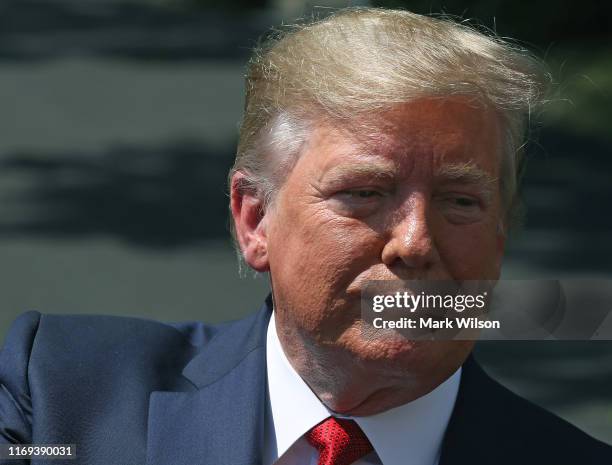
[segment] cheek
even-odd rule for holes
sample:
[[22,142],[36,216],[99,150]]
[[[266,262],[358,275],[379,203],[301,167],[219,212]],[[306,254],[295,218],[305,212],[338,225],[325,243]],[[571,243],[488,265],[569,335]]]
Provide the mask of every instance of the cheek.
[[376,257],[378,235],[365,224],[349,219],[339,217],[328,211],[322,205],[311,205],[307,208],[289,210],[284,218],[279,216],[269,238],[270,246],[269,251],[270,263],[276,299],[282,299],[284,309],[292,308],[293,319],[300,319],[299,326],[311,332],[320,326],[335,327],[328,321],[344,313],[347,307],[355,305],[346,294],[347,287],[363,270],[369,267]]
[[344,275],[362,262],[362,258],[372,255],[379,236],[372,228],[360,221],[338,215],[329,209],[325,202],[319,199],[299,199],[279,211],[269,240],[272,265],[279,269],[279,264],[284,270],[297,274],[301,273],[303,278],[328,277],[338,275]]
[[280,258],[283,262],[283,270],[317,289],[331,288],[338,292],[343,292],[352,279],[371,264],[376,255],[377,245],[377,235],[365,226],[352,223],[344,219],[313,216],[299,229],[293,229],[287,240],[287,245]]
[[455,279],[463,280],[474,279],[494,279],[496,274],[498,251],[498,237],[496,227],[489,225],[485,227],[475,225],[469,226],[455,227],[443,234],[438,246],[440,255],[450,275]]

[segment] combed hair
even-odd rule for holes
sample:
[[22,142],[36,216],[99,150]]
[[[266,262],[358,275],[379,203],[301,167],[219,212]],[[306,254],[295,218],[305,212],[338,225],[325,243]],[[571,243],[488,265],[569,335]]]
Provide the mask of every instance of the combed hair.
[[503,157],[501,163],[500,194],[505,207],[504,228],[513,221],[518,206],[517,187],[522,155],[530,119],[544,101],[551,78],[543,64],[526,50],[487,32],[449,18],[425,16],[406,11],[371,8],[349,8],[339,10],[325,18],[287,27],[274,33],[256,48],[248,65],[246,77],[246,99],[235,163],[229,175],[229,180],[238,170],[247,176],[243,188],[256,192],[267,206],[295,163],[314,123],[321,118],[344,122],[357,121],[357,116],[383,110],[422,97],[468,96],[483,105],[491,106],[499,116],[504,135]]

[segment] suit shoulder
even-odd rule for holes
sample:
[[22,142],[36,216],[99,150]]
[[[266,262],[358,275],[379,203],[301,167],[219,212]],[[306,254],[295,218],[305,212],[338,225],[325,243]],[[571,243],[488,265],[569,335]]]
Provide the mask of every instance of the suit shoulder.
[[218,327],[200,322],[190,322],[172,323],[143,318],[125,316],[77,314],[40,314],[35,344],[47,348],[54,346],[71,351],[87,348],[96,350],[105,349],[122,350],[137,349],[141,351],[146,348],[163,350],[169,346],[192,346],[196,348],[204,344],[215,335]]
[[596,449],[612,453],[612,447],[592,437],[568,421],[501,386],[505,393],[505,408],[508,425],[521,425],[523,441],[527,442],[534,441],[538,443],[545,441],[561,450],[565,449],[567,452],[573,450],[582,454],[588,450]]
[[12,325],[6,338],[0,360],[0,372],[4,373],[3,378],[24,384],[31,374],[40,373],[50,374],[47,369],[52,366],[55,372],[79,373],[86,377],[91,376],[97,370],[127,373],[131,370],[147,370],[152,374],[157,371],[167,371],[166,367],[181,367],[217,333],[219,327],[197,322],[167,323],[148,319],[122,316],[75,314],[50,314],[35,312],[28,312],[19,316]]
[[[548,463],[553,462],[563,464],[578,463],[601,464],[612,463],[612,447],[592,437],[565,420],[513,392],[488,376],[480,367],[469,367],[467,385],[463,387],[461,413],[470,418],[470,426],[483,433],[481,438],[494,444],[497,452],[510,463]],[[467,409],[472,410],[468,415]]]

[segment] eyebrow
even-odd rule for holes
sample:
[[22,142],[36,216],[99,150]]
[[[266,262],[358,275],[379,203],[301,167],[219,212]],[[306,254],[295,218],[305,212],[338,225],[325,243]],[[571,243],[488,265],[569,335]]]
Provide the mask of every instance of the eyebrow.
[[479,186],[483,195],[490,199],[494,193],[498,179],[477,166],[473,161],[470,161],[462,163],[446,164],[440,167],[435,173],[435,177],[444,182],[467,184]]
[[348,177],[352,177],[359,176],[382,180],[395,180],[396,176],[395,172],[392,168],[383,166],[376,164],[371,164],[363,163],[361,164],[343,165],[335,167],[324,173],[320,179],[329,183],[333,183],[345,180]]
[[[466,162],[445,164],[435,171],[434,175],[437,180],[446,183],[453,183],[477,186],[481,194],[487,200],[491,200],[494,196],[498,179],[482,169],[471,160]],[[359,176],[380,180],[392,181],[396,181],[396,173],[393,167],[369,163],[356,163],[349,165],[343,165],[337,166],[326,172],[321,176],[320,180],[329,183],[335,183],[344,181],[348,178]]]

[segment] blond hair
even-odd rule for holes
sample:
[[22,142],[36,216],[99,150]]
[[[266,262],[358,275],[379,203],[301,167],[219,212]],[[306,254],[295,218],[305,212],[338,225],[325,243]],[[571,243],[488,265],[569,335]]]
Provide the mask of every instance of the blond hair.
[[441,97],[452,95],[468,95],[496,110],[505,134],[501,169],[500,192],[506,211],[503,223],[510,222],[516,211],[519,170],[529,120],[544,99],[550,78],[542,63],[524,49],[478,29],[445,17],[424,16],[407,11],[372,8],[346,8],[338,11],[323,19],[289,27],[277,32],[256,49],[248,65],[246,80],[246,99],[235,163],[228,178],[238,171],[245,174],[244,187],[260,194],[265,207],[269,204],[295,162],[316,118],[353,122],[356,116],[377,111],[424,96]]

